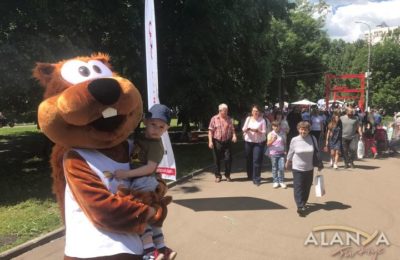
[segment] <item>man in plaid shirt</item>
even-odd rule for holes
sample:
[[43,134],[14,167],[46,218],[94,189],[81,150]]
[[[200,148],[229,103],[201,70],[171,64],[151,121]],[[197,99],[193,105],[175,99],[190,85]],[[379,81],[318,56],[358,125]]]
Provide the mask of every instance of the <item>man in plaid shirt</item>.
[[219,113],[211,118],[208,130],[208,144],[209,148],[213,150],[213,154],[215,166],[215,174],[217,184],[221,181],[222,176],[220,172],[220,162],[222,158],[225,163],[225,177],[228,182],[232,181],[230,177],[232,160],[231,143],[237,141],[233,121],[228,115],[228,106],[223,103],[219,105]]

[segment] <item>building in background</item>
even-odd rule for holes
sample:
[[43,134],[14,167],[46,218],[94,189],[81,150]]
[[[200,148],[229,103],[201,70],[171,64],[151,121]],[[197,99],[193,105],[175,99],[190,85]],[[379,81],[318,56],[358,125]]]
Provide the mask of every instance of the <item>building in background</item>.
[[[383,24],[377,25],[377,28],[373,29],[371,29],[371,44],[374,45],[378,43],[383,41],[385,38],[389,38],[392,36],[395,29],[399,28],[399,26],[396,26],[390,27],[384,22],[381,23]],[[364,35],[364,39],[368,42],[369,36],[369,31],[367,31]]]

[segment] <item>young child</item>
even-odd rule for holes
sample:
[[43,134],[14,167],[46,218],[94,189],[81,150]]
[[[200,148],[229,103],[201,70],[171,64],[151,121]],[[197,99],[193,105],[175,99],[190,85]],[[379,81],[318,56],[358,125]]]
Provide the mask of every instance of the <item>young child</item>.
[[365,149],[365,155],[367,155],[371,150],[374,160],[377,156],[377,151],[374,133],[374,130],[372,124],[369,122],[367,122],[365,126],[364,131]]
[[339,115],[340,115],[338,111],[335,111],[332,116],[330,123],[328,124],[326,137],[326,141],[324,150],[327,152],[330,150],[331,158],[330,162],[330,166],[334,168],[334,169],[338,169],[338,164],[339,158],[342,148],[342,142],[341,138],[342,132],[342,128]]
[[[160,137],[168,130],[171,117],[170,109],[164,105],[156,104],[150,108],[143,121],[145,128],[144,137],[135,140],[134,149],[132,157],[133,161],[131,166],[131,170],[117,170],[114,174],[117,179],[124,179],[131,178],[131,182],[130,189],[137,191],[155,191],[158,185],[156,174],[156,170],[158,165],[162,159],[164,152],[164,148]],[[143,260],[149,260],[174,259],[177,253],[165,246],[163,233],[161,227],[152,226],[148,226],[145,231],[141,236],[144,247],[144,253]]]
[[276,120],[272,122],[272,131],[268,134],[267,139],[267,145],[269,149],[269,153],[271,160],[272,168],[273,184],[273,188],[278,188],[279,186],[286,189],[287,185],[284,182],[284,176],[285,154],[285,137],[286,133],[280,129],[280,122]]

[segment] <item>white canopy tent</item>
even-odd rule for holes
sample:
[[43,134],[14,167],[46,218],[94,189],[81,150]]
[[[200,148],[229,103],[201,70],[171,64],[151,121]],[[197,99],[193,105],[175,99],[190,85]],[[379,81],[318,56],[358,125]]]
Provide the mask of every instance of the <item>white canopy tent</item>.
[[[284,109],[285,108],[288,108],[289,104],[289,103],[285,101],[283,104]],[[276,102],[275,107],[279,107],[279,103],[277,103]]]
[[312,106],[310,105],[315,105],[318,103],[315,103],[311,101],[310,101],[307,99],[302,99],[304,100],[300,100],[295,102],[290,103],[293,105],[305,105]]

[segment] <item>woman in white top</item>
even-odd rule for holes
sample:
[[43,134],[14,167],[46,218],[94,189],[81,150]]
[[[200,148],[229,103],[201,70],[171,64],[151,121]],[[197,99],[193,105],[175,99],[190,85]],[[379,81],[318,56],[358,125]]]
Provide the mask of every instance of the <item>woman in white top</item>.
[[[297,212],[301,217],[305,217],[308,214],[306,206],[309,196],[313,180],[314,169],[313,162],[313,156],[315,147],[318,150],[315,137],[309,134],[310,130],[310,123],[306,121],[298,122],[297,128],[299,132],[299,135],[291,140],[289,150],[287,156],[287,160],[285,165],[286,169],[292,168],[294,197],[297,207]],[[322,168],[318,168],[319,172]]]
[[258,106],[254,105],[252,107],[251,116],[247,117],[242,130],[244,135],[245,146],[246,162],[247,176],[249,180],[252,179],[254,184],[258,186],[260,185],[261,177],[261,170],[264,150],[266,137],[266,123]]

